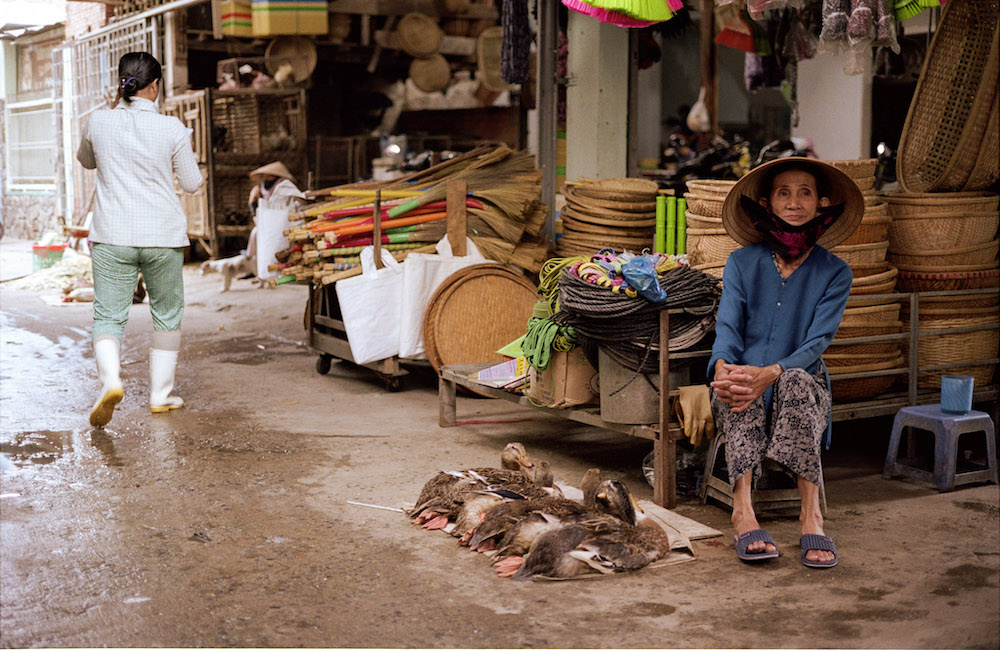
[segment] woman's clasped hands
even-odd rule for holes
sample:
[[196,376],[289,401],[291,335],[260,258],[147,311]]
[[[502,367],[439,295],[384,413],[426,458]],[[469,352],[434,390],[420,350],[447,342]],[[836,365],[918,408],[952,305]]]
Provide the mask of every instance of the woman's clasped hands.
[[751,403],[764,393],[766,389],[774,383],[783,371],[778,363],[763,367],[731,364],[721,359],[716,362],[715,378],[710,384],[719,399],[730,406],[734,412],[741,412],[747,409]]

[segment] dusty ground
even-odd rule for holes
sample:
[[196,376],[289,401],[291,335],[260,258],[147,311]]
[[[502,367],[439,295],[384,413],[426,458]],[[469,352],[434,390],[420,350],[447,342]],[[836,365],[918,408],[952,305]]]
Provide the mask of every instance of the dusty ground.
[[[392,506],[408,502],[437,469],[492,464],[506,441],[521,440],[537,459],[550,461],[559,479],[575,482],[590,465],[623,479],[644,499],[652,495],[638,469],[650,443],[584,427],[499,402],[459,397],[459,418],[494,422],[438,428],[435,377],[419,368],[392,394],[368,372],[337,363],[326,377],[314,372],[316,356],[302,344],[303,286],[262,292],[239,280],[231,293],[219,294],[220,276],[200,276],[194,266],[186,271],[185,344],[176,388],[188,407],[154,418],[145,406],[151,322],[147,305],[133,307],[122,356],[126,397],[107,430],[90,430],[85,417],[98,389],[89,342],[89,306],[48,307],[38,294],[1,286],[0,387],[0,644],[6,647],[97,646],[689,647],[997,647],[1000,642],[1000,515],[997,485],[974,486],[943,494],[913,483],[880,478],[889,429],[885,420],[839,425],[825,461],[829,514],[827,529],[842,550],[839,568],[811,571],[799,564],[795,516],[764,517],[783,555],[766,566],[742,566],[731,547],[727,510],[685,498],[677,511],[726,532],[724,537],[695,542],[695,562],[606,579],[555,583],[515,583],[494,577],[484,559],[457,547],[451,537],[416,529],[398,513],[350,505],[347,500]],[[4,279],[24,264],[23,242],[3,240]]]

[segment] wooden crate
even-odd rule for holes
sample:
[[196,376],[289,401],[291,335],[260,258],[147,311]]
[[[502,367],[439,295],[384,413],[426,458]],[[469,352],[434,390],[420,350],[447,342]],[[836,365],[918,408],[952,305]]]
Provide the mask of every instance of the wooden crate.
[[189,236],[200,237],[210,236],[208,192],[208,171],[206,165],[200,164],[199,168],[202,175],[202,185],[193,193],[188,193],[180,189],[175,179],[175,190],[179,196],[182,208],[187,218],[188,225],[187,232]]
[[212,144],[214,152],[229,154],[256,154],[304,151],[306,146],[305,109],[304,94],[302,90],[281,91],[232,90],[234,91],[212,91]]
[[164,114],[175,116],[187,127],[192,130],[192,146],[197,162],[202,164],[207,162],[208,142],[209,130],[207,124],[208,115],[205,104],[206,100],[204,91],[193,92],[169,98],[164,103]]

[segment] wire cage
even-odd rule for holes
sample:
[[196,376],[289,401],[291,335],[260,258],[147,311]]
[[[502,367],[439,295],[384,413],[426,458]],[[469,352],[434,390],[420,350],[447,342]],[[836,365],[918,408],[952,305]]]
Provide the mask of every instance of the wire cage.
[[306,142],[304,104],[301,91],[217,91],[212,94],[212,146],[215,153],[252,154],[304,150]]

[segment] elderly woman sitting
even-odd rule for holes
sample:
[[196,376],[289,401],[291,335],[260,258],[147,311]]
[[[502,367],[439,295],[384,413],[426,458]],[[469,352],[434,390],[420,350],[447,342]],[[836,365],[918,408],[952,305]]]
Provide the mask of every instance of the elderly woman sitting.
[[838,329],[852,283],[852,272],[846,263],[827,251],[851,235],[863,216],[864,200],[854,181],[831,165],[803,157],[776,160],[754,169],[736,184],[723,206],[723,225],[733,238],[746,246],[731,254],[725,266],[715,342],[709,367],[716,427],[726,435],[726,457],[734,498],[732,520],[736,533],[735,549],[742,560],[755,561],[778,557],[777,545],[759,525],[750,498],[765,459],[773,460],[795,476],[801,499],[801,558],[804,565],[821,569],[838,563],[834,542],[824,534],[819,498],[821,440],[830,420],[831,398],[822,355]]

